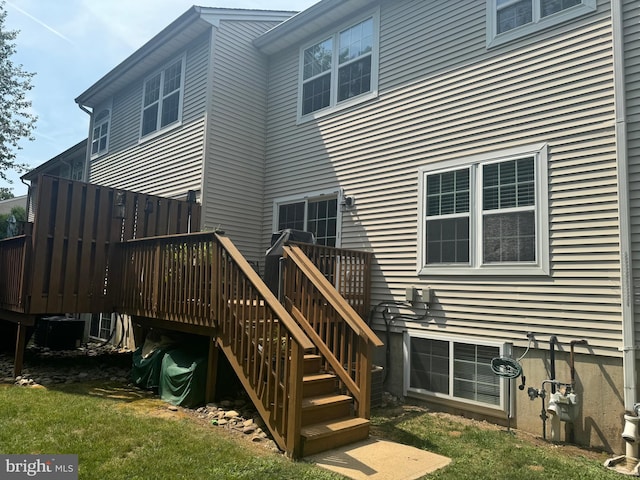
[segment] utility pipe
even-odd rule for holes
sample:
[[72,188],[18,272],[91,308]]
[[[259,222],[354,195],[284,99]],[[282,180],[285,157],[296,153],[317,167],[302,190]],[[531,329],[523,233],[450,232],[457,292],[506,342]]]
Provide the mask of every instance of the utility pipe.
[[574,347],[576,345],[588,345],[587,340],[583,339],[579,340],[572,340],[570,343],[570,376],[571,388],[572,392],[575,392],[575,370]]
[[[555,345],[559,344],[557,337],[554,335],[552,335],[549,340],[550,346],[550,380],[554,381],[556,379],[555,360]],[[555,383],[551,383],[551,393],[556,393],[556,387]]]

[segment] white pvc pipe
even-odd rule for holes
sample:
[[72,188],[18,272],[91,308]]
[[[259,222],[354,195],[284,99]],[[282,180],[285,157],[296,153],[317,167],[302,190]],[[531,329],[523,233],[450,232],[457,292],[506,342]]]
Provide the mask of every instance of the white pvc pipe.
[[622,0],[611,0],[614,81],[615,95],[614,94],[616,120],[615,121],[618,179],[619,217],[621,266],[622,323],[624,395],[624,406],[626,411],[631,412],[637,397],[634,318],[633,289],[633,267],[631,257],[630,208],[627,141],[626,108],[624,54],[623,7]]

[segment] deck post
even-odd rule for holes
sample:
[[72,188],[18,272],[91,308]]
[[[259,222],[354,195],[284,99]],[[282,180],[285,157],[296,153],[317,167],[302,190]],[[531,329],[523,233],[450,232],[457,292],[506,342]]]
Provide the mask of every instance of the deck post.
[[286,437],[287,451],[294,458],[300,458],[303,454],[302,450],[303,448],[301,436],[302,414],[302,396],[304,364],[304,351],[298,343],[293,341],[291,345],[291,367],[288,380],[290,384],[288,393],[290,398],[284,400],[289,402],[287,410],[287,420]]
[[205,396],[205,402],[209,403],[214,401],[216,392],[219,351],[218,345],[215,336],[211,336],[209,343],[209,350],[207,370],[207,376]]
[[22,322],[18,322],[17,327],[16,344],[14,362],[14,378],[20,376],[22,372],[24,357],[24,352],[26,344],[26,326]]
[[359,374],[360,380],[360,395],[358,409],[358,414],[361,418],[370,419],[371,400],[371,389],[372,349],[370,344],[367,339],[360,337],[359,341],[360,359],[360,370]]

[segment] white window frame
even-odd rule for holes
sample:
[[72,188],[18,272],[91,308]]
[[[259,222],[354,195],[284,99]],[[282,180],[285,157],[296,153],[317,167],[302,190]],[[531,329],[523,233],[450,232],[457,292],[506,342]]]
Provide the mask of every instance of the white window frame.
[[581,4],[570,7],[545,17],[541,17],[540,12],[540,0],[532,0],[532,21],[528,23],[499,34],[497,32],[497,0],[487,0],[486,5],[486,17],[487,21],[486,38],[487,48],[497,46],[573,19],[593,12],[597,10],[596,0],[582,0]]
[[[509,379],[499,377],[500,396],[499,405],[490,404],[460,397],[454,396],[454,343],[498,348],[500,357],[512,355],[512,345],[508,343],[502,343],[483,338],[471,340],[467,337],[460,337],[449,335],[436,334],[427,331],[410,329],[403,332],[403,347],[404,369],[403,384],[404,396],[411,396],[419,398],[436,398],[449,401],[453,401],[495,411],[506,412],[508,399],[507,390]],[[410,387],[411,365],[411,338],[417,338],[449,342],[449,394],[433,392],[418,388]]]
[[84,160],[75,160],[70,163],[69,168],[69,178],[72,180],[83,181],[84,177]]
[[278,223],[279,209],[280,205],[305,202],[304,223],[306,227],[308,221],[308,205],[310,201],[325,200],[336,198],[337,200],[336,227],[336,248],[340,248],[342,236],[341,234],[342,226],[342,210],[341,205],[343,202],[343,194],[341,190],[314,191],[304,195],[287,196],[275,199],[273,203],[272,222],[272,231],[278,231]]
[[[379,9],[375,9],[354,22],[345,23],[333,31],[317,37],[312,41],[302,46],[299,52],[299,63],[297,112],[298,123],[303,123],[364,102],[378,97],[379,38]],[[338,91],[338,82],[339,56],[339,39],[340,33],[369,19],[373,19],[373,34],[371,58],[371,80],[370,91],[355,96],[342,101],[337,101]],[[329,106],[303,115],[303,86],[305,82],[304,77],[304,54],[305,50],[328,39],[333,39],[333,53],[332,58],[330,100]]]
[[[162,134],[167,131],[182,125],[183,103],[185,87],[186,52],[180,56],[165,64],[161,68],[144,78],[143,82],[141,104],[141,108],[139,132],[139,142],[143,142]],[[177,119],[163,127],[161,124],[163,109],[163,90],[166,70],[181,61],[181,72]],[[144,113],[149,106],[144,106],[144,100],[146,92],[146,85],[148,81],[159,74],[160,80],[158,105],[159,105],[156,117],[156,129],[143,135]]]
[[[94,118],[94,122],[91,129],[90,154],[92,160],[108,153],[109,147],[109,141],[111,134],[111,124],[112,106],[108,105],[103,108],[98,109]],[[95,128],[101,128],[105,124],[107,125],[107,129],[105,143],[105,148],[94,153],[93,150],[93,146],[96,141],[99,143],[102,136],[94,137]],[[101,115],[103,112],[107,112],[106,116],[96,121],[97,117]]]
[[[113,333],[113,332],[116,327],[115,314],[102,312],[104,313],[93,314],[98,315],[98,336],[89,335],[92,339],[100,341],[104,341],[109,339]],[[109,337],[105,338],[101,337],[100,333],[103,329],[103,321],[108,319],[110,323]],[[90,326],[89,331],[91,334],[91,328],[93,321],[93,316],[92,314],[90,321]]]
[[[440,162],[425,166],[419,169],[418,190],[418,232],[417,275],[549,275],[549,231],[548,208],[548,147],[546,143],[523,146],[491,153]],[[521,262],[483,263],[483,212],[482,183],[481,166],[495,162],[506,161],[530,156],[534,157],[535,175],[535,208],[536,262]],[[426,228],[426,179],[427,175],[458,169],[466,167],[470,168],[469,231],[469,263],[427,265],[425,256]]]

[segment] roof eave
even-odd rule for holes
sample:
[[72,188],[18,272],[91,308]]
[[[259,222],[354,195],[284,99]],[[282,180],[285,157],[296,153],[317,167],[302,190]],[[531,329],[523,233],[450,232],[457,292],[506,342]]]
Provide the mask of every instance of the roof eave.
[[266,32],[253,41],[254,46],[264,53],[271,55],[317,34],[332,25],[340,23],[350,16],[364,9],[374,7],[380,0],[321,0],[321,1]]
[[75,99],[76,103],[82,106],[94,108],[109,98],[117,91],[133,80],[148,72],[145,62],[153,62],[154,58],[159,62],[166,58],[161,51],[162,47],[166,49],[170,42],[174,42],[176,51],[184,47],[184,43],[189,41],[208,30],[221,19],[240,20],[284,21],[296,12],[279,11],[215,8],[193,6],[126,59],[110,71]]
[[95,107],[97,102],[95,100],[96,96],[106,87],[117,79],[123,78],[134,66],[164,43],[167,39],[172,37],[187,26],[197,21],[200,17],[200,7],[193,6],[161,31],[145,44],[122,62],[115,67],[75,99],[76,103],[83,106]]

